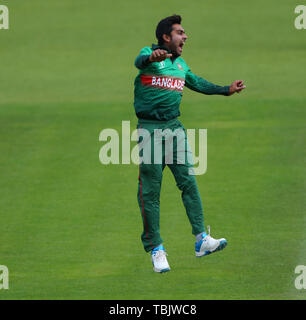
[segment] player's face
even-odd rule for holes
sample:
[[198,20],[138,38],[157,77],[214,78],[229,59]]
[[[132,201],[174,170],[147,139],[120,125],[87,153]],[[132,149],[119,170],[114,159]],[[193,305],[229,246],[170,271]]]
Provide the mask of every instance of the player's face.
[[187,35],[186,35],[184,30],[180,24],[174,24],[172,27],[171,37],[169,45],[170,50],[178,56],[182,55],[183,47],[187,39]]

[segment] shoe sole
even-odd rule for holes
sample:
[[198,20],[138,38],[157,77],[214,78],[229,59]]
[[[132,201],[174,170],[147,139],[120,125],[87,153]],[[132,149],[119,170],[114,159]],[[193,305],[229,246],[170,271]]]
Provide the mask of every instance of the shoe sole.
[[161,270],[156,270],[158,269],[153,268],[154,272],[159,273],[163,273],[167,272],[171,270],[170,268],[166,268]]
[[198,257],[199,258],[210,254],[224,249],[227,245],[227,241],[226,240],[222,240],[221,239],[220,244],[214,251],[206,251],[202,254],[198,252],[196,252],[196,257]]

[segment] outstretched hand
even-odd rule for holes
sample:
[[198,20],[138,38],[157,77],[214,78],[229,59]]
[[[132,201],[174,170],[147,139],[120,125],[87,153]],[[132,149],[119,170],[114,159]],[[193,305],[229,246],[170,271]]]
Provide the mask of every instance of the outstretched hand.
[[243,82],[243,80],[237,80],[233,82],[230,86],[229,96],[230,95],[231,95],[237,92],[238,93],[240,93],[243,89],[247,88],[246,87]]
[[172,57],[172,54],[168,54],[167,50],[157,49],[153,51],[149,58],[149,61],[152,62],[159,62],[165,60],[167,58]]

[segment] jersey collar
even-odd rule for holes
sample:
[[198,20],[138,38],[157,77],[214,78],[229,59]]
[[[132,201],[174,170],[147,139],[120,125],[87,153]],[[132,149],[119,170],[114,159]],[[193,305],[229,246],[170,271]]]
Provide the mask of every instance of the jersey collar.
[[171,51],[167,48],[165,46],[161,46],[154,44],[152,44],[152,50],[160,49],[165,50],[169,53],[171,53]]
[[[168,48],[164,46],[160,46],[155,44],[152,44],[152,49],[153,51],[157,49],[160,49],[165,50],[169,53],[171,53],[171,52]],[[173,63],[178,57],[173,55],[172,59],[171,57],[170,59],[172,62]]]

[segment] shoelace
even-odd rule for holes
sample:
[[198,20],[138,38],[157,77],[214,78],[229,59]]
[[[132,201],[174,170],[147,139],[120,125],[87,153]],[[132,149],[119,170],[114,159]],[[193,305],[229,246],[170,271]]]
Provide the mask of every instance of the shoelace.
[[160,260],[164,258],[168,255],[164,250],[158,250],[154,252],[153,253],[152,255],[158,260]]

